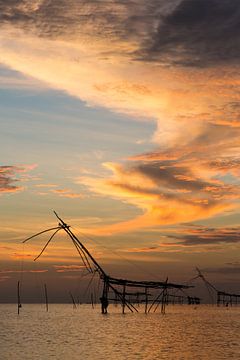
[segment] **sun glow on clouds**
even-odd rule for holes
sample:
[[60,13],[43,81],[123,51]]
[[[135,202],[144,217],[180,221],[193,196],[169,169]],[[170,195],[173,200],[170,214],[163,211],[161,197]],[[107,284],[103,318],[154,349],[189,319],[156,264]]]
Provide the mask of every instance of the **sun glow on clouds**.
[[[206,127],[206,123],[218,121],[213,114],[220,111],[219,106],[223,107],[228,96],[227,103],[237,101],[234,89],[236,85],[227,79],[228,86],[223,82],[217,83],[220,74],[228,74],[227,67],[193,71],[180,68],[171,69],[158,67],[154,65],[141,62],[131,62],[129,56],[122,60],[112,47],[110,58],[100,58],[101,51],[97,45],[99,40],[92,34],[91,43],[85,43],[84,38],[78,42],[42,38],[31,35],[27,32],[14,27],[5,26],[2,30],[0,37],[1,60],[4,64],[35,78],[45,82],[55,88],[67,91],[71,95],[77,96],[91,105],[100,105],[116,111],[129,114],[136,118],[147,117],[156,121],[157,125],[154,141],[167,147],[175,145],[180,142],[184,144],[197,137]],[[100,46],[107,50],[109,45],[103,42]],[[218,93],[218,98],[214,100],[215,110],[213,106],[213,99]],[[231,124],[231,118],[227,122]]]
[[[62,90],[85,101],[92,106],[102,106],[117,112],[128,114],[135,120],[153,121],[157,124],[152,140],[157,149],[151,152],[132,156],[122,164],[104,164],[113,173],[107,178],[84,176],[77,180],[93,192],[129,203],[141,210],[142,215],[134,219],[98,229],[104,233],[110,233],[134,230],[138,228],[189,221],[210,217],[237,208],[239,199],[239,157],[240,153],[239,92],[239,49],[237,20],[239,16],[239,4],[234,2],[237,11],[224,0],[220,4],[213,0],[190,1],[180,0],[170,2],[151,0],[148,5],[143,1],[129,3],[113,1],[103,4],[83,2],[81,9],[78,1],[73,0],[69,3],[62,1],[62,7],[56,7],[53,2],[36,1],[30,6],[24,1],[15,4],[11,10],[5,9],[9,17],[2,27],[0,39],[1,62],[7,66],[46,83],[51,87]],[[53,189],[51,192],[63,197],[82,198],[82,194],[74,193],[67,189]],[[220,31],[225,42],[215,41],[219,25],[225,22]],[[4,186],[11,191],[16,191],[21,189]],[[19,23],[13,21],[17,16]]]
[[[216,182],[212,179],[207,180],[194,177],[190,168],[182,167],[179,165],[171,164],[168,160],[167,163],[154,161],[150,163],[139,162],[128,167],[121,166],[118,164],[107,164],[107,167],[113,172],[113,176],[107,180],[103,178],[82,177],[78,180],[81,184],[85,184],[93,192],[106,196],[110,196],[134,205],[143,211],[143,215],[129,221],[100,228],[97,229],[97,233],[108,234],[135,230],[139,228],[178,223],[211,217],[222,212],[232,210],[236,205],[231,201],[239,198],[240,194],[238,186],[225,186]],[[184,173],[187,175],[180,175]]]

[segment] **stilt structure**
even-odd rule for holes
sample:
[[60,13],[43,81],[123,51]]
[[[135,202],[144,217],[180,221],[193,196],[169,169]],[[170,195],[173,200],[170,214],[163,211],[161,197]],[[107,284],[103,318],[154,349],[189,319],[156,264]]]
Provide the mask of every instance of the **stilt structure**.
[[217,305],[220,306],[220,305],[227,306],[231,306],[236,305],[240,303],[240,295],[238,294],[229,293],[222,291],[218,291],[217,294]]
[[61,230],[65,231],[73,243],[84,265],[88,272],[93,274],[98,273],[102,282],[102,294],[100,298],[102,314],[107,314],[108,310],[109,301],[116,303],[120,303],[122,307],[122,313],[124,314],[126,310],[133,312],[139,312],[139,308],[135,307],[140,303],[145,303],[144,310],[147,315],[152,309],[156,310],[160,303],[161,305],[161,312],[165,314],[165,308],[168,302],[171,290],[179,289],[180,290],[191,288],[192,286],[173,283],[168,282],[168,278],[165,282],[157,281],[138,281],[116,278],[109,276],[91,254],[85,246],[76,236],[65,222],[54,212],[59,221],[58,226],[50,229],[45,230],[30,237],[23,241],[26,242],[35,237],[49,231],[54,231],[50,238],[38,256],[33,260],[37,260],[43,253],[54,236]]
[[200,278],[202,279],[206,286],[209,292],[209,289],[212,289],[216,295],[217,296],[216,299],[217,306],[223,305],[224,306],[229,306],[238,305],[236,304],[240,303],[240,294],[229,293],[227,292],[218,290],[217,288],[208,281],[199,269],[200,268],[196,268],[198,275],[195,279]]

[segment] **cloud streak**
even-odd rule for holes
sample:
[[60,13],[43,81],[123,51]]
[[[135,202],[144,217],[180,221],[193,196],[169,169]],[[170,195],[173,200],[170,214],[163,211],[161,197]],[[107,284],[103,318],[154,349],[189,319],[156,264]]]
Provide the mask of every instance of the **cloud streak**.
[[51,191],[51,192],[61,197],[63,197],[73,199],[83,199],[85,196],[82,194],[73,192],[69,189],[54,189],[52,190]]
[[236,244],[240,243],[240,227],[213,228],[203,227],[194,227],[194,228],[183,231],[182,235],[177,236],[175,235],[169,235],[169,239],[170,238],[177,240],[176,245],[191,246],[217,244]]
[[12,193],[16,193],[21,191],[25,188],[22,186],[15,185],[15,183],[17,183],[21,180],[21,176],[25,173],[35,168],[37,166],[35,165],[31,165],[13,166],[4,165],[0,166],[0,196],[1,194]]

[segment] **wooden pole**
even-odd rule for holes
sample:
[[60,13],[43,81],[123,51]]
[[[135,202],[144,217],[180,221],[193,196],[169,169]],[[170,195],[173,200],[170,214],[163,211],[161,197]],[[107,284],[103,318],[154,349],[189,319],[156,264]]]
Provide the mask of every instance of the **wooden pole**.
[[76,303],[73,296],[71,292],[69,290],[69,294],[71,298],[73,305],[73,309],[76,309]]
[[[107,285],[111,288],[121,301],[123,304],[123,294],[121,293],[112,286],[110,282],[109,284]],[[132,304],[127,302],[126,298],[125,301],[126,308],[127,306],[128,308],[133,314],[133,309],[137,312],[138,312],[137,308]]]
[[48,306],[48,297],[47,288],[46,284],[44,284],[44,288],[45,298],[46,309],[47,313],[49,309]]
[[165,314],[166,298],[166,291],[167,291],[166,287],[163,291],[162,297],[162,301],[161,312],[163,314]]
[[145,289],[145,314],[147,314],[148,306],[148,295],[147,286]]
[[91,293],[91,303],[93,310],[94,308],[94,304],[93,293]]
[[22,307],[21,303],[20,294],[20,281],[18,281],[17,288],[17,294],[18,308],[18,316],[20,312],[20,310],[21,306]]
[[124,314],[125,313],[125,309],[126,299],[125,300],[126,294],[126,286],[124,283],[123,287],[123,291],[122,304],[122,314]]

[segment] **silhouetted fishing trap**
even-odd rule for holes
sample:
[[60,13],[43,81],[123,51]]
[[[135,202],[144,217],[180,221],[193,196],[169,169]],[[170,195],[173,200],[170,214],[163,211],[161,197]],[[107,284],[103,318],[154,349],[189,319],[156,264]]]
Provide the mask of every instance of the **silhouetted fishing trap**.
[[[55,227],[44,230],[24,240],[26,242],[46,232],[53,232],[49,239],[39,254],[34,260],[37,260],[43,253],[55,235],[61,230],[65,231],[75,247],[79,255],[84,266],[89,273],[98,274],[102,285],[100,300],[101,306],[101,312],[105,315],[108,311],[108,307],[109,303],[120,304],[123,314],[127,310],[131,312],[139,312],[143,307],[145,313],[154,312],[159,308],[161,309],[161,313],[165,313],[165,307],[170,303],[179,303],[198,304],[200,303],[200,299],[196,297],[189,297],[184,293],[180,296],[175,294],[177,290],[183,291],[194,286],[173,283],[169,282],[167,278],[166,281],[137,281],[112,277],[108,275],[102,267],[96,260],[85,246],[76,236],[68,225],[54,212],[60,223]],[[71,293],[71,297],[74,304],[74,300]]]

